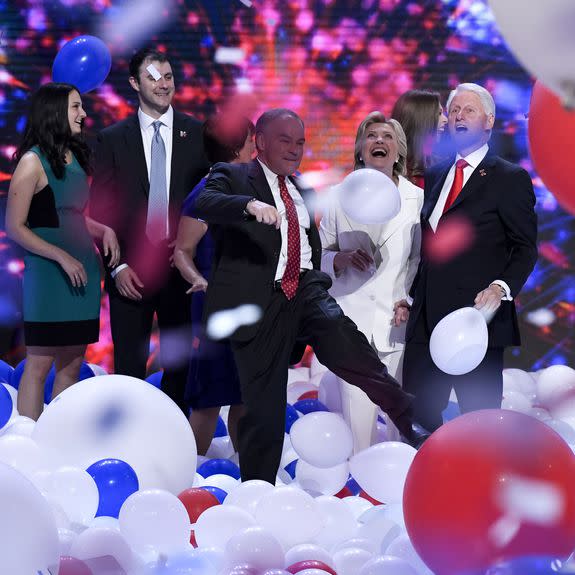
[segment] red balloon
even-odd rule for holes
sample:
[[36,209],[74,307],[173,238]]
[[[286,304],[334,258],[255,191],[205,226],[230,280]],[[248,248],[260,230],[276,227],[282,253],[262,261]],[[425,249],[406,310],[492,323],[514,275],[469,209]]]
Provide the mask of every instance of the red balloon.
[[[446,575],[486,569],[495,563],[525,555],[565,557],[572,552],[575,540],[575,456],[561,437],[545,424],[527,415],[506,410],[484,410],[466,414],[445,424],[433,434],[418,452],[410,468],[405,484],[403,502],[405,522],[409,536],[418,554],[433,572]],[[541,497],[536,493],[523,498],[519,508],[503,501],[503,494],[520,480],[530,480],[549,488],[562,504],[557,509],[557,516],[538,521],[524,515],[534,498]],[[514,517],[519,517],[522,521],[513,525]]]
[[308,399],[318,399],[318,391],[316,390],[311,390],[304,393],[300,396],[298,397],[298,401]]
[[377,500],[371,496],[366,492],[364,490],[360,490],[359,497],[361,497],[371,502],[374,506],[380,505],[384,504],[382,502]]
[[331,575],[337,575],[337,573],[328,565],[321,561],[317,560],[304,560],[293,564],[285,569],[288,571],[288,572],[294,574],[298,573],[307,569],[317,569],[322,570]]
[[93,575],[92,570],[82,561],[78,559],[72,557],[66,556],[61,556],[59,566],[58,575]]
[[353,493],[348,486],[344,486],[339,492],[335,494],[335,497],[337,497],[341,499],[345,497],[351,496],[355,495]]
[[575,111],[569,111],[563,107],[559,98],[539,82],[536,82],[533,89],[529,114],[528,131],[531,155],[535,169],[545,184],[565,210],[575,214],[575,188],[573,184],[572,163],[572,154],[575,143]]
[[180,493],[178,497],[185,507],[188,512],[190,523],[196,523],[200,515],[207,509],[220,504],[216,496],[206,490],[198,488],[189,488]]

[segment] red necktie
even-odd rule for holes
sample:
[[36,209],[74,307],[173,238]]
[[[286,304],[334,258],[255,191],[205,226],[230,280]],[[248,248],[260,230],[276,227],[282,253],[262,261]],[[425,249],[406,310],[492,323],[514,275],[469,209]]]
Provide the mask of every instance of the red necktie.
[[288,300],[293,298],[296,293],[299,281],[301,252],[299,221],[294,201],[288,191],[285,180],[285,176],[278,175],[280,195],[285,207],[288,226],[287,257],[287,261],[285,270],[281,280],[281,287]]
[[461,158],[456,163],[456,167],[454,180],[450,190],[443,210],[443,214],[449,209],[456,199],[461,191],[463,186],[464,174],[463,172],[465,167],[469,165],[465,159]]

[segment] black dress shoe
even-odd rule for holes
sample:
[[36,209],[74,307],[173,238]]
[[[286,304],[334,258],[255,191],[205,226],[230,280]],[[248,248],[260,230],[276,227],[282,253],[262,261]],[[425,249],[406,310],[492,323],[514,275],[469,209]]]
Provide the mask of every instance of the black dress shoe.
[[402,434],[404,442],[409,444],[417,450],[421,447],[426,440],[430,437],[431,433],[424,428],[416,422],[412,422],[410,427],[406,433]]

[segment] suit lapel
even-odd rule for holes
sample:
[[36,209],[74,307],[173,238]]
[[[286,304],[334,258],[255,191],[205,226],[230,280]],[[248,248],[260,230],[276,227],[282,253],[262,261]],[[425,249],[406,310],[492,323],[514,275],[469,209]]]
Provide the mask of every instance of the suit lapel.
[[262,201],[277,208],[274,200],[273,195],[262,167],[257,159],[255,159],[249,164],[248,177],[251,185],[254,190],[254,195],[258,197]]
[[493,171],[496,159],[494,155],[487,154],[481,163],[477,166],[457,197],[446,213],[452,210],[473,193],[480,187],[486,183]]
[[179,185],[185,164],[186,141],[187,133],[185,129],[185,117],[174,110],[172,136],[172,147],[171,168],[169,197],[171,205],[174,199],[174,190],[180,189]]
[[128,157],[132,160],[133,164],[132,166],[135,176],[141,185],[146,197],[149,193],[149,183],[148,174],[142,137],[138,116],[134,115],[126,126],[125,137],[127,147],[129,151]]
[[421,218],[422,222],[426,222],[432,214],[441,193],[444,184],[452,165],[452,161],[447,164],[445,164],[439,172],[439,177],[432,186],[429,192],[425,189],[424,202],[421,214]]
[[408,211],[406,202],[410,200],[417,200],[417,196],[406,186],[401,186],[401,180],[398,188],[400,192],[401,204],[401,209],[399,214],[394,218],[385,224],[382,225],[379,236],[378,245],[383,246],[390,236],[394,234],[398,229],[404,225],[406,218],[410,215]]

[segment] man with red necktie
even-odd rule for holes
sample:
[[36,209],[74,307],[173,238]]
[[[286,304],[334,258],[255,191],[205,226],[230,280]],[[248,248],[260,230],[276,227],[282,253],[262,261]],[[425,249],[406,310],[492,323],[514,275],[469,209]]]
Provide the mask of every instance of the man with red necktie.
[[238,370],[246,414],[239,422],[238,439],[242,480],[260,479],[275,483],[283,446],[288,365],[297,362],[293,349],[302,352],[306,344],[311,344],[319,360],[340,377],[359,387],[390,416],[408,442],[417,447],[429,435],[412,420],[412,397],[404,392],[390,375],[367,340],[328,293],[332,282],[328,275],[320,271],[322,247],[310,205],[312,190],[304,189],[293,175],[299,167],[303,154],[305,139],[303,122],[295,112],[285,109],[273,109],[263,114],[256,123],[257,158],[248,164],[218,164],[213,168],[204,190],[196,199],[195,214],[210,223],[216,246],[213,273],[206,295],[206,315],[250,303],[259,306],[263,313],[259,323],[238,328],[230,338]]
[[[468,83],[459,85],[451,94],[448,101],[448,127],[457,152],[456,159],[434,167],[426,173],[424,205],[421,214],[422,231],[429,239],[452,219],[464,219],[471,225],[473,240],[467,248],[448,261],[435,261],[423,246],[419,269],[411,289],[413,300],[409,313],[404,360],[403,388],[415,396],[415,418],[431,432],[442,424],[442,411],[447,406],[451,390],[455,389],[461,412],[501,406],[503,382],[502,377],[504,347],[521,345],[514,301],[535,265],[537,258],[537,220],[534,208],[535,200],[531,178],[525,170],[498,157],[490,152],[488,145],[495,118],[495,104],[489,92],[480,86]],[[474,306],[492,318],[488,324],[489,346],[484,361],[469,374],[458,376],[446,375],[435,366],[429,352],[430,334],[439,321],[454,310],[466,306]],[[404,301],[395,314],[405,317],[409,305]]]

